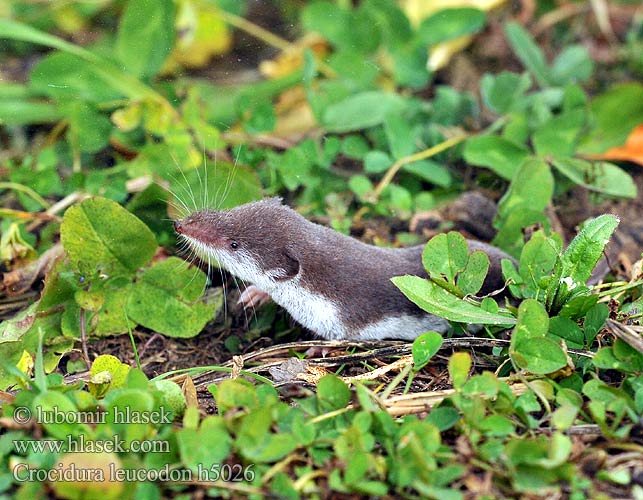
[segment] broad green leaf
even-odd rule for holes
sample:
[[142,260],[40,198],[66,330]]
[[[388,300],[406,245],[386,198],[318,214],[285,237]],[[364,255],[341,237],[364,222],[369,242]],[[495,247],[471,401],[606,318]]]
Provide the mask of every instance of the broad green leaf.
[[522,208],[526,208],[533,211],[541,211],[545,209],[550,202],[553,194],[554,184],[554,180],[549,167],[544,161],[537,159],[527,159],[520,167],[518,171],[513,178],[509,188],[499,203],[498,210],[499,217],[506,217],[513,212]]
[[609,162],[599,161],[592,162],[581,159],[571,158],[554,158],[551,163],[557,170],[570,179],[576,184],[591,190],[615,196],[619,196],[629,198],[635,198],[637,195],[637,189],[631,176],[625,171],[619,167]]
[[494,135],[483,135],[473,137],[467,140],[463,154],[466,161],[471,164],[487,167],[504,179],[509,180],[513,178],[523,162],[530,154],[527,148],[510,141],[502,137]]
[[539,283],[542,278],[550,275],[554,267],[556,260],[561,255],[561,240],[551,237],[547,237],[543,231],[536,231],[525,245],[522,250],[519,263],[519,273],[522,280],[526,287],[524,297],[535,297],[539,289]]
[[551,79],[550,70],[547,65],[544,55],[531,36],[523,27],[514,22],[510,22],[505,25],[505,33],[510,44],[514,52],[523,64],[532,74],[541,87],[548,87],[551,83]]
[[116,39],[116,53],[120,61],[130,73],[139,78],[148,78],[157,74],[172,49],[174,41],[175,6],[173,0],[129,0],[121,17]]
[[390,168],[394,161],[385,152],[377,150],[372,150],[367,153],[364,157],[364,171],[368,173],[380,173],[384,172]]
[[349,403],[351,395],[350,390],[343,381],[333,374],[328,374],[321,378],[317,386],[317,395],[320,402],[328,409],[333,410],[344,408]]
[[162,96],[149,87],[130,75],[126,74],[108,60],[93,53],[83,48],[19,22],[13,20],[0,18],[0,39],[4,38],[33,43],[55,48],[78,57],[87,62],[98,77],[120,93],[134,99],[150,98],[159,101],[166,102]]
[[490,313],[453,295],[429,280],[414,276],[402,276],[392,278],[392,282],[412,301],[425,311],[450,321],[473,324],[483,324],[503,326],[510,326],[516,324],[516,319],[512,316]]
[[422,160],[406,164],[402,167],[402,171],[410,173],[428,182],[441,187],[449,187],[452,182],[452,176],[449,169],[445,166],[437,162],[430,160]]
[[461,388],[468,379],[470,370],[472,365],[472,362],[470,354],[466,352],[456,352],[449,358],[448,367],[449,374],[454,388],[456,389]]
[[575,153],[578,137],[586,120],[586,113],[584,109],[577,109],[554,117],[539,127],[534,133],[532,137],[532,141],[536,152],[539,156],[544,157],[550,156],[557,157],[566,157],[571,156]]
[[571,242],[564,253],[562,261],[563,263],[562,274],[563,278],[570,277],[573,283],[584,284],[589,278],[591,273],[602,254],[605,247],[619,223],[619,218],[611,214],[604,214],[588,222],[576,237]]
[[453,283],[456,275],[460,272],[464,270],[468,259],[468,247],[465,239],[460,233],[453,231],[446,234],[439,234],[432,238],[426,245],[422,254],[422,259],[423,265],[431,277],[440,277],[444,276],[448,282]]
[[410,155],[416,151],[416,142],[414,133],[408,119],[400,114],[395,113],[386,116],[383,123],[386,136],[391,153],[393,158],[398,159]]
[[483,284],[489,268],[489,259],[487,254],[481,250],[477,250],[470,254],[464,271],[457,277],[457,286],[466,294],[470,294],[474,295],[479,292]]
[[587,311],[583,324],[585,340],[588,346],[591,346],[596,336],[604,325],[609,315],[609,309],[607,305],[603,303],[595,305]]
[[516,366],[533,374],[547,374],[552,373],[566,366],[567,362],[566,356],[559,344],[548,338],[532,338],[517,342],[510,352],[510,355]]
[[422,369],[439,350],[443,340],[442,336],[436,332],[427,332],[417,337],[413,343],[412,348],[413,364],[414,362],[413,370],[418,371]]
[[73,100],[79,107],[83,102],[100,103],[120,99],[123,94],[102,80],[98,79],[92,65],[87,63],[83,58],[64,52],[54,52],[41,59],[33,68],[30,75],[30,88],[32,92],[48,96],[60,100]]
[[133,286],[127,306],[127,313],[130,318],[143,326],[172,337],[188,338],[197,335],[222,305],[222,297],[219,296],[216,304],[207,304],[198,300],[205,287],[206,277],[199,269],[187,267],[185,263],[176,257],[171,257],[163,261],[158,262],[144,272]]
[[591,131],[580,140],[579,152],[586,154],[597,154],[604,153],[607,149],[624,144],[629,134],[635,127],[643,122],[643,85],[639,83],[625,83],[615,85],[610,89],[594,98],[590,105],[590,122],[592,126]]
[[71,144],[82,152],[95,153],[104,148],[109,142],[109,138],[113,127],[109,119],[104,115],[100,113],[89,104],[78,101],[62,107],[69,122],[69,128],[67,132],[67,136]]
[[560,316],[555,316],[550,319],[549,332],[557,337],[564,339],[569,347],[574,348],[584,348],[584,336],[583,332],[576,322],[566,317]]
[[65,439],[82,435],[93,435],[87,424],[74,422],[73,418],[69,419],[65,418],[61,421],[57,421],[56,417],[68,417],[77,414],[79,410],[71,400],[62,393],[54,390],[48,390],[37,395],[33,401],[33,406],[43,417],[40,422],[51,437],[58,439]]
[[439,10],[424,20],[422,22],[418,28],[417,35],[422,44],[429,45],[434,45],[441,42],[445,42],[466,35],[473,34],[482,28],[485,23],[485,13],[480,10],[472,8],[452,8]]
[[559,85],[564,85],[577,82],[583,82],[589,79],[593,73],[594,65],[590,55],[585,47],[581,45],[572,45],[564,48],[554,61],[551,67],[551,79]]
[[520,74],[504,71],[496,75],[487,73],[481,78],[480,87],[482,99],[486,107],[499,114],[505,114],[512,110],[519,110],[525,106],[524,94],[532,85],[532,81],[528,73]]
[[543,304],[533,299],[526,299],[520,305],[518,311],[518,321],[512,336],[512,345],[520,341],[527,341],[536,338],[544,338],[548,332],[549,324],[549,318]]
[[546,374],[551,373],[567,365],[567,358],[561,347],[554,341],[546,337],[549,327],[549,318],[543,304],[533,299],[527,299],[520,304],[518,312],[518,321],[512,335],[510,351],[510,357],[516,366],[535,374]]
[[227,431],[225,423],[222,417],[218,416],[208,416],[204,418],[198,430],[185,428],[176,430],[176,436],[180,458],[184,465],[189,469],[193,471],[202,470],[209,471],[212,466],[216,464],[223,463],[229,455],[231,443],[231,438]]
[[408,106],[407,101],[398,94],[379,91],[366,91],[351,96],[341,101],[328,106],[323,115],[322,124],[329,132],[345,132],[367,128],[381,124],[389,113],[400,113]]
[[95,197],[86,200],[68,209],[64,216],[61,228],[61,241],[74,267],[82,272],[88,272],[100,269],[108,273],[132,273],[147,263],[155,253],[157,246],[154,235],[140,220],[116,203],[105,198]]

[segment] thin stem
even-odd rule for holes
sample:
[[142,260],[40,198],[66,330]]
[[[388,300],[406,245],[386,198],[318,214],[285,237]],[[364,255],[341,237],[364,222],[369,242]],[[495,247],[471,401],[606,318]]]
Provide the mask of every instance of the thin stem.
[[469,135],[461,135],[446,140],[432,147],[422,151],[399,159],[391,166],[374,190],[373,195],[373,200],[368,201],[376,202],[382,192],[391,182],[399,170],[405,165],[429,158],[455,146],[469,137]]

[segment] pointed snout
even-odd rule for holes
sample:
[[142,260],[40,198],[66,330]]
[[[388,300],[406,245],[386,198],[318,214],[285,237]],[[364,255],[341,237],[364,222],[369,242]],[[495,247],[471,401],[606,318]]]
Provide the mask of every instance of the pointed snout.
[[174,228],[177,233],[182,234],[183,234],[183,225],[182,221],[177,220],[175,221],[174,222]]

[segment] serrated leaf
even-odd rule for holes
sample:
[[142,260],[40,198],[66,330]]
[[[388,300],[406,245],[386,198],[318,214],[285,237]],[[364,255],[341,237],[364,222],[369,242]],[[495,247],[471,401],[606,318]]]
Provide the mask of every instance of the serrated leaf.
[[516,324],[516,319],[510,316],[490,313],[453,295],[429,280],[414,276],[402,276],[392,278],[392,282],[412,301],[425,311],[450,321],[473,324],[484,324],[502,326],[510,326]]
[[64,216],[61,228],[61,241],[74,267],[84,272],[91,270],[100,269],[107,273],[126,274],[132,273],[147,263],[155,253],[157,245],[154,235],[143,222],[116,203],[104,198],[97,197],[88,199],[68,209]]
[[588,222],[578,235],[571,242],[564,253],[562,260],[563,266],[561,274],[565,278],[569,277],[575,283],[583,284],[588,280],[605,247],[614,231],[619,223],[619,218],[611,214],[604,214]]

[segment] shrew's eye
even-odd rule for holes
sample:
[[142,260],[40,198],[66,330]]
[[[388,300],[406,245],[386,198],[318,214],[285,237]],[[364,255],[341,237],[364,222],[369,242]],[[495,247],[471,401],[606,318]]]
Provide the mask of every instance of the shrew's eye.
[[238,242],[234,241],[232,241],[229,246],[233,249],[237,249],[239,246]]

